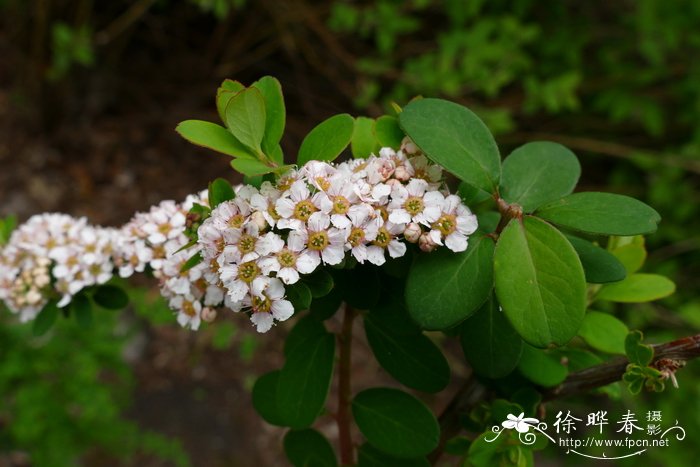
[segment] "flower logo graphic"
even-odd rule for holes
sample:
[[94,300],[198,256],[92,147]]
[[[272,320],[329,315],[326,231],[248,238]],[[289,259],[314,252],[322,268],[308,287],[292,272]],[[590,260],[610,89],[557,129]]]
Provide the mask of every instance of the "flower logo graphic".
[[507,420],[502,422],[502,426],[507,429],[516,429],[520,433],[527,433],[532,425],[536,426],[539,422],[539,420],[535,418],[528,418],[524,417],[524,412],[516,416],[512,414],[507,414]]

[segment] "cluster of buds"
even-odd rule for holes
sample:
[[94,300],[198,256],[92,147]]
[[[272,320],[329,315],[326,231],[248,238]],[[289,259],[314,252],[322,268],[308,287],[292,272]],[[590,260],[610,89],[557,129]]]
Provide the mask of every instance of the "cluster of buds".
[[249,186],[239,187],[235,198],[216,207],[198,230],[201,253],[209,269],[205,277],[208,283],[226,289],[226,306],[235,311],[248,311],[259,332],[267,332],[276,321],[286,320],[295,312],[290,302],[285,299],[284,286],[300,281],[300,275],[309,274],[322,265],[339,265],[349,254],[359,263],[368,262],[381,267],[387,257],[398,258],[405,254],[408,243],[417,243],[422,251],[431,251],[442,244],[456,252],[467,250],[468,238],[477,228],[476,216],[455,196],[444,190],[441,167],[433,164],[409,141],[405,141],[400,150],[382,148],[377,156],[353,160],[335,165],[326,162],[312,161],[280,178],[275,185],[265,182],[259,189]]
[[[198,242],[191,244],[191,208],[196,204],[208,207],[207,192],[190,195],[182,204],[167,200],[138,215],[119,230],[89,226],[85,220],[57,214],[36,215],[15,231],[0,255],[0,298],[24,320],[32,319],[54,297],[62,308],[69,304],[72,297],[85,287],[106,283],[115,273],[124,278],[147,271],[159,280],[161,292],[182,325],[196,330],[202,321],[212,321],[218,307],[247,312],[259,332],[267,332],[276,322],[288,319],[295,311],[285,296],[285,288],[323,265],[340,265],[349,255],[358,262],[381,266],[388,259],[404,256],[409,242],[428,252],[442,245],[455,252],[466,251],[469,236],[477,229],[477,217],[444,185],[441,167],[432,163],[407,139],[398,151],[383,147],[377,156],[335,164],[313,161],[284,175],[274,184],[265,181],[259,189],[248,185],[235,187],[235,198],[217,205],[197,229]],[[187,263],[195,255],[201,255],[202,261],[193,265]]]
[[113,255],[119,234],[115,229],[96,227],[88,224],[84,218],[77,219],[64,214],[41,214],[32,217],[14,232],[0,254],[0,299],[4,301],[10,310],[20,315],[20,321],[32,320],[50,300],[56,300],[59,307],[66,307],[75,295],[86,287],[103,284],[112,278],[114,269]]

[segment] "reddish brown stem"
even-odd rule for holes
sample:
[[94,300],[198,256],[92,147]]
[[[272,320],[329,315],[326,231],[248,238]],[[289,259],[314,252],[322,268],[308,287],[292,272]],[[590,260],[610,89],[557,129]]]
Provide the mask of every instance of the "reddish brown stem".
[[350,409],[352,392],[351,387],[351,360],[353,323],[356,313],[349,305],[345,304],[343,312],[344,313],[341,333],[338,336],[339,342],[338,399],[337,422],[338,426],[341,464],[345,466],[349,466],[354,464],[354,449],[351,431],[351,423],[352,419]]

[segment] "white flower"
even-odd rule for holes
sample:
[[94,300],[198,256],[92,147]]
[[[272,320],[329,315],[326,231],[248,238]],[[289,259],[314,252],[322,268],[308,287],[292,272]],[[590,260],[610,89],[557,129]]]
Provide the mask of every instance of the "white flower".
[[438,245],[442,245],[444,240],[444,244],[451,250],[455,252],[466,251],[468,244],[468,236],[477,230],[478,224],[476,216],[463,204],[458,196],[454,195],[450,195],[446,197],[442,207],[442,212],[439,218],[431,225],[430,238]]
[[322,260],[324,264],[333,265],[341,263],[344,257],[345,232],[336,228],[330,227],[330,216],[321,212],[316,212],[309,217],[307,228],[300,230],[295,230],[289,233],[288,243],[298,249],[298,245],[306,244],[309,256],[317,264]]
[[304,181],[298,180],[293,183],[288,191],[281,196],[276,202],[275,206],[277,214],[281,217],[276,224],[277,228],[283,229],[302,230],[312,214],[319,210],[318,202],[320,197],[318,193],[312,197],[308,187]]
[[398,184],[394,185],[392,192],[392,200],[387,207],[389,213],[389,221],[398,224],[406,224],[413,222],[429,226],[440,217],[444,200],[443,195],[437,191],[428,191],[429,183],[422,179],[414,178],[405,186]]
[[395,258],[403,256],[406,251],[406,245],[398,240],[396,236],[404,232],[404,226],[401,224],[397,224],[387,221],[379,228],[376,236],[371,245],[367,247],[367,260],[373,264],[380,266],[385,263],[385,251],[388,251],[390,257]]
[[182,295],[178,295],[169,300],[169,305],[177,314],[177,320],[180,325],[184,327],[188,327],[193,330],[197,330],[200,327],[202,306],[200,302],[191,296]]
[[272,247],[270,251],[271,255],[261,259],[258,263],[261,269],[266,276],[275,271],[277,277],[282,280],[285,284],[291,284],[296,283],[299,279],[299,273],[305,274],[309,274],[315,270],[319,263],[317,259],[307,251],[303,242],[299,236],[290,236],[289,242],[286,246],[284,240],[276,234],[271,234],[270,241]]
[[248,294],[250,286],[254,280],[260,276],[261,272],[260,268],[254,260],[240,264],[233,263],[222,266],[220,270],[220,278],[224,286],[228,291],[228,296],[231,301],[235,302],[239,302]]
[[257,331],[261,333],[267,332],[272,326],[275,321],[284,321],[291,317],[294,313],[294,309],[292,305],[288,300],[284,300],[284,294],[285,290],[283,284],[279,279],[271,278],[260,278],[253,282],[250,299],[250,307],[252,311],[251,320],[256,326]]
[[358,262],[363,263],[367,258],[367,244],[375,240],[380,227],[383,223],[381,216],[374,216],[372,208],[365,205],[355,205],[350,211],[351,225],[348,231],[346,247],[357,260]]

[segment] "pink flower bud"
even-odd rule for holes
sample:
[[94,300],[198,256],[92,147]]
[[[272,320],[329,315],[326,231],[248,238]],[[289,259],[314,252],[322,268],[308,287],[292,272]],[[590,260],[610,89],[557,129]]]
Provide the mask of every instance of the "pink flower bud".
[[407,241],[411,243],[415,243],[419,241],[421,236],[422,232],[421,226],[416,223],[409,223],[406,227],[404,231],[404,237]]
[[251,219],[254,224],[260,229],[258,230],[263,230],[267,228],[267,222],[265,219],[264,214],[260,211],[256,211],[251,214]]
[[211,322],[215,320],[217,316],[217,314],[216,310],[210,307],[204,307],[201,311],[201,319],[205,321],[206,322]]
[[411,177],[411,173],[410,175],[408,168],[402,165],[398,166],[394,172],[394,178],[403,182],[404,182],[408,181]]
[[421,250],[425,252],[431,252],[435,250],[438,246],[433,240],[428,233],[423,233],[420,237],[418,243]]
[[416,154],[419,150],[415,143],[407,137],[405,137],[402,142],[401,145],[401,150],[410,155]]

